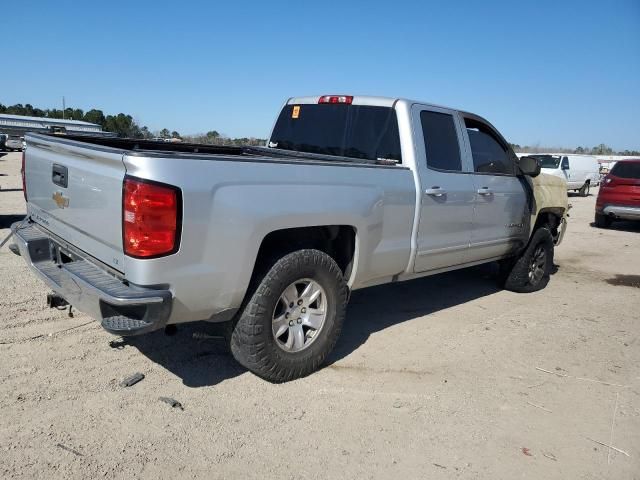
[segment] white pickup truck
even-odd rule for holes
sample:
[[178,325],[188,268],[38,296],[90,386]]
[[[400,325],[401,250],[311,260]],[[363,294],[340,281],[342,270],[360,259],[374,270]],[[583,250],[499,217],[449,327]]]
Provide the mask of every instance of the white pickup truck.
[[309,374],[321,365],[339,338],[350,291],[383,283],[402,281],[499,260],[504,287],[519,292],[537,291],[547,285],[553,262],[554,246],[560,243],[566,226],[567,196],[564,180],[540,173],[539,163],[530,156],[518,159],[503,137],[485,120],[477,115],[406,99],[333,95],[289,99],[281,110],[266,148],[235,148],[124,139],[28,134],[23,169],[28,217],[12,227],[16,242],[12,247],[55,292],[48,298],[53,306],[71,304],[100,320],[105,329],[119,335],[139,334],[175,324],[199,320],[227,322],[231,352],[242,365],[263,378],[277,383]]

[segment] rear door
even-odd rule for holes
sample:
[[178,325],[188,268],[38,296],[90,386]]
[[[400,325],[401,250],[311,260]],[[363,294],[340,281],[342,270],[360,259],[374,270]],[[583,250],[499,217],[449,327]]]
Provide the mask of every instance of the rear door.
[[475,205],[469,253],[469,261],[482,261],[507,255],[526,242],[529,230],[529,203],[532,199],[532,192],[525,178],[516,176],[516,157],[506,142],[493,127],[478,117],[464,115],[461,119],[465,128],[465,143],[467,155],[472,163],[473,172],[472,176],[475,194]]
[[122,159],[122,152],[116,149],[71,140],[40,135],[28,135],[25,156],[25,173],[28,204],[28,212],[35,221],[65,241],[117,270],[123,271],[122,228],[122,192],[125,169]]
[[612,204],[626,206],[640,207],[640,161],[622,161],[616,162],[609,175],[609,179],[605,184],[607,202]]
[[414,271],[419,272],[438,269],[466,263],[468,254],[475,196],[472,176],[469,171],[461,147],[462,133],[454,112],[446,109],[420,105],[413,105],[412,114],[417,167],[420,177],[421,191],[421,205],[417,241],[417,253],[414,265]]

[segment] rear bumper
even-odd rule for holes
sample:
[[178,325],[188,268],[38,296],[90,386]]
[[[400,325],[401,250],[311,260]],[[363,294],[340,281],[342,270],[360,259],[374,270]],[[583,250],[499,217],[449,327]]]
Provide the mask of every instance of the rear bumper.
[[169,290],[145,288],[129,284],[107,269],[89,260],[79,252],[34,223],[27,223],[21,226],[21,221],[11,226],[19,254],[24,258],[31,270],[45,282],[51,289],[79,310],[84,312],[101,321],[103,328],[112,333],[120,335],[133,335],[149,332],[165,326],[170,315],[172,304],[172,295]]
[[603,214],[617,218],[627,220],[640,220],[640,207],[623,206],[611,205],[606,205],[602,210]]

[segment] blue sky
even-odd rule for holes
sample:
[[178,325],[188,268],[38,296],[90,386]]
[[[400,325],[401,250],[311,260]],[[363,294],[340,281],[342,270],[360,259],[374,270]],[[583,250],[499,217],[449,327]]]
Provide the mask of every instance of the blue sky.
[[333,93],[366,94],[413,98],[468,110],[486,117],[512,142],[524,145],[571,146],[605,143],[617,149],[640,149],[640,0],[582,1],[422,1],[302,2],[258,1],[208,2],[117,1],[98,2],[21,0],[6,2],[2,8],[1,41],[4,59],[0,76],[0,104],[29,103],[39,107],[59,107],[64,94],[70,107],[103,109],[107,113],[129,112],[142,125],[194,133],[215,129],[232,136],[267,137],[281,103],[289,96]]

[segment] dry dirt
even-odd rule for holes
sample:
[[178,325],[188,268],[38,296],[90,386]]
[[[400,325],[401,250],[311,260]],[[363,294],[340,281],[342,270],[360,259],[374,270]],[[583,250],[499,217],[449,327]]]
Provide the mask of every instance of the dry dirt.
[[[238,367],[216,339],[200,338],[211,331],[211,325],[197,324],[180,329],[172,338],[159,333],[124,341],[103,331],[98,324],[79,312],[74,317],[45,307],[46,287],[29,272],[23,260],[4,247],[0,253],[0,478],[280,478],[323,478],[640,479],[640,225],[620,224],[608,231],[592,228],[594,195],[587,198],[572,197],[571,222],[565,240],[555,253],[558,270],[545,290],[531,295],[497,290],[491,268],[483,267],[353,293],[345,330],[328,366],[306,378],[283,385],[271,385]],[[0,158],[0,237],[25,211],[19,176],[19,154],[13,153]],[[119,387],[121,379],[139,371],[147,377],[131,388]],[[158,400],[160,396],[176,398],[184,407],[182,411]],[[629,454],[623,454],[595,442],[610,444]]]

